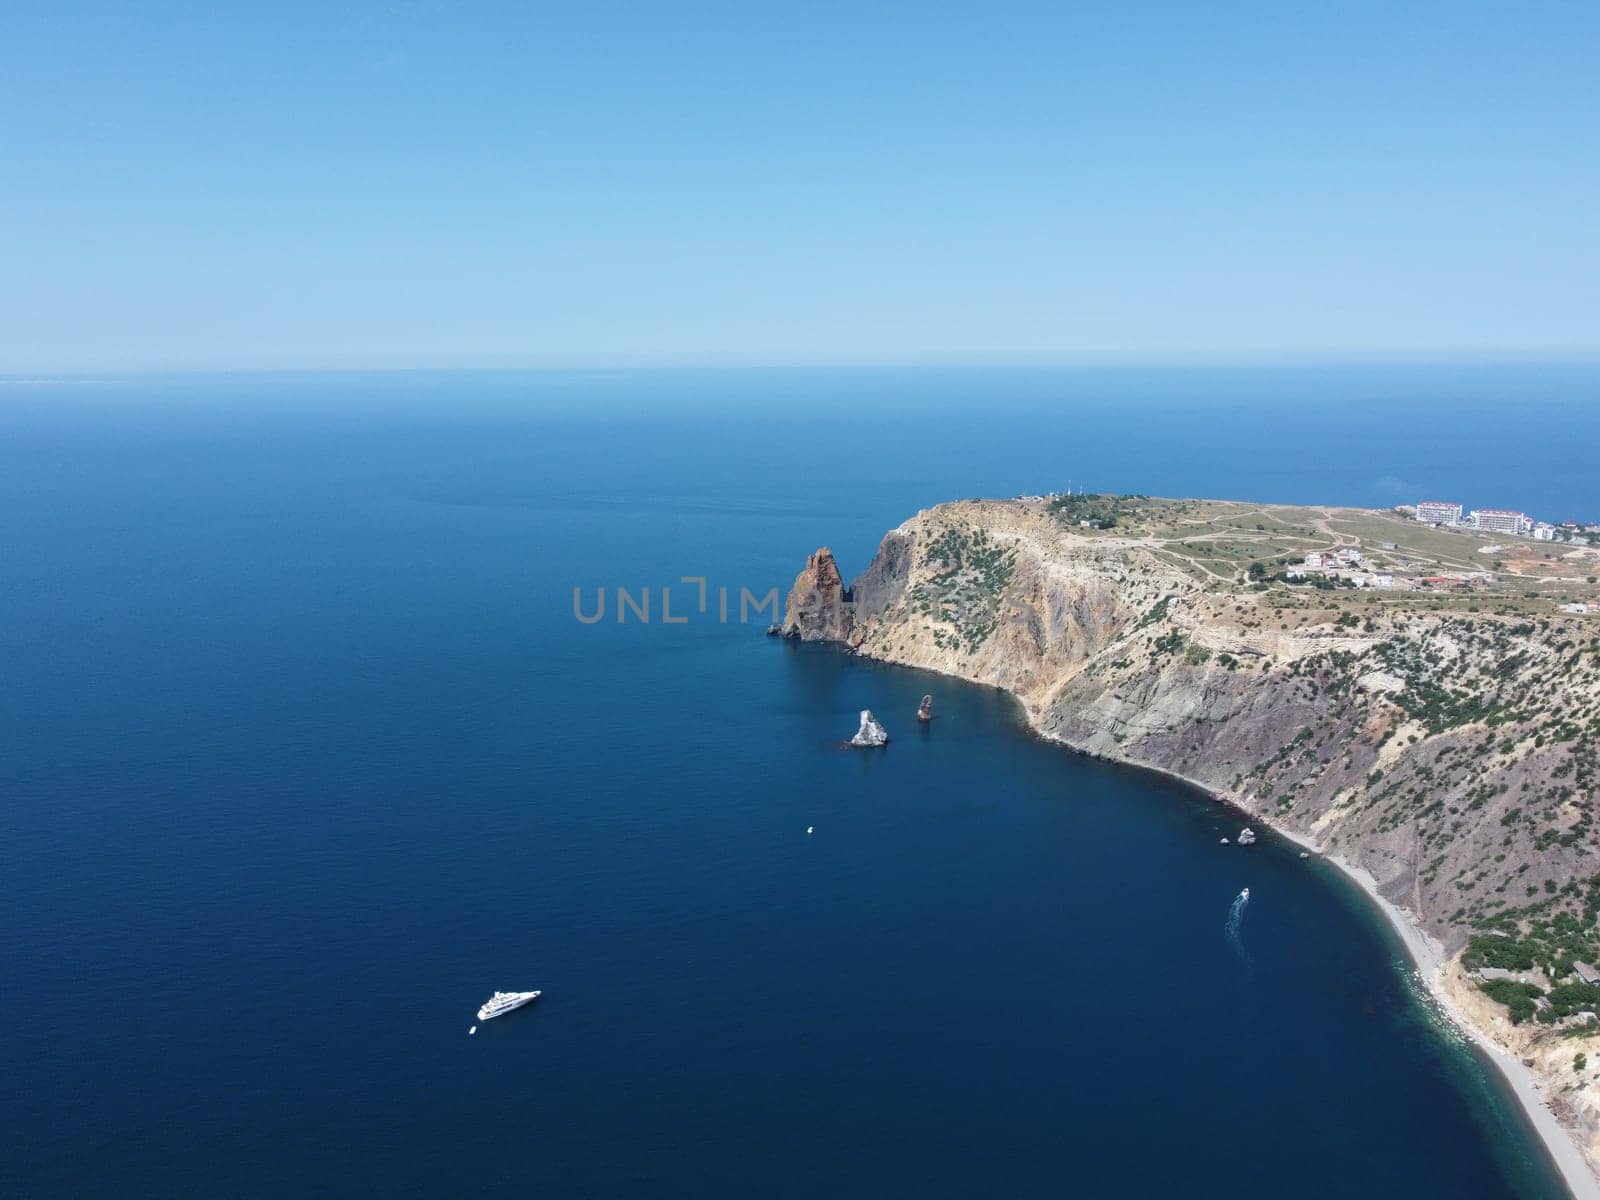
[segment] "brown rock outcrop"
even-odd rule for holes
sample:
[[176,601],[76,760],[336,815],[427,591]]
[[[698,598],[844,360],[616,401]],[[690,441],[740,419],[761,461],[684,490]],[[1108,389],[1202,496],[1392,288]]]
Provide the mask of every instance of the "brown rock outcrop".
[[822,547],[809,557],[805,567],[797,577],[788,597],[783,626],[784,636],[806,640],[848,642],[855,629],[852,592],[845,586],[831,549]]

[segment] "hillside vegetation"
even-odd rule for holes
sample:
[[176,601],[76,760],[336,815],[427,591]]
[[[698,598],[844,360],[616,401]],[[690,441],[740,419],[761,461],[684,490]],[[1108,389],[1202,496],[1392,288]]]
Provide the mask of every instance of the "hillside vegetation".
[[[1481,554],[1486,539],[1373,511],[1077,495],[952,503],[923,512],[890,533],[842,607],[807,569],[796,582],[785,624],[791,635],[844,641],[869,657],[937,670],[1012,690],[1042,733],[1094,754],[1171,771],[1363,868],[1453,954],[1506,1019],[1572,1046],[1600,1029],[1600,990],[1579,979],[1576,963],[1600,963],[1600,832],[1594,819],[1600,738],[1600,615],[1563,612],[1575,600],[1600,601],[1588,552],[1556,544]],[[1391,576],[1386,588],[1293,577],[1307,555],[1354,551],[1365,573]],[[1593,1073],[1568,1081],[1573,1089],[1593,1084]]]

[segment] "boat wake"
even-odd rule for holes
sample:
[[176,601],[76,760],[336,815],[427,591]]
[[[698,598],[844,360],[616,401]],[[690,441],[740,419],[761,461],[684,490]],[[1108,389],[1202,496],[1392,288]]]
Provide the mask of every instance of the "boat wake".
[[1249,888],[1244,888],[1233,900],[1225,927],[1226,934],[1247,971],[1252,969],[1253,963],[1242,939],[1242,922],[1250,897]]

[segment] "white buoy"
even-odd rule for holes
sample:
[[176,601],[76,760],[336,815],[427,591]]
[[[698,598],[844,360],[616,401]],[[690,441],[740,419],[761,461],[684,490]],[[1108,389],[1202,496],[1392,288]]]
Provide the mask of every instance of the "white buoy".
[[475,1035],[477,1027],[475,1025],[469,1029],[469,1035]]
[[814,830],[814,826],[808,826],[806,832],[809,835],[813,834]]

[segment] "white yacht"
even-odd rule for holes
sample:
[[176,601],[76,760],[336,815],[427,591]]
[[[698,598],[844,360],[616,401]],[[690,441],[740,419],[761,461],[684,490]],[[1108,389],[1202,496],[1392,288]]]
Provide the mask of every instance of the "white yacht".
[[521,1007],[537,999],[542,993],[537,990],[526,992],[504,992],[496,991],[493,995],[478,1011],[479,1020],[486,1021]]

